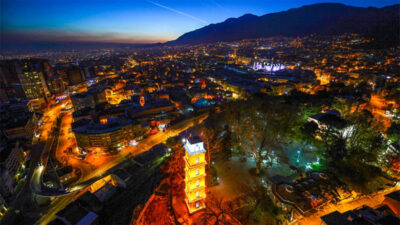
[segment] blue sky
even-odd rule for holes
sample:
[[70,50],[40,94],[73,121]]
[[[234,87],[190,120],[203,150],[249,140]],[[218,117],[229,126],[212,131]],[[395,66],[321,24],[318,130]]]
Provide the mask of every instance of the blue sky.
[[[221,22],[231,17],[237,17],[247,13],[258,15],[285,10],[309,4],[327,2],[322,0],[208,0],[156,0],[152,1],[141,0],[8,0],[1,0],[1,30],[3,38],[24,41],[89,41],[131,43],[145,43],[172,40],[189,31],[200,28],[210,23]],[[342,1],[328,0],[328,2],[338,2],[349,5],[366,7],[371,6],[379,7],[396,4],[399,0],[350,0]]]

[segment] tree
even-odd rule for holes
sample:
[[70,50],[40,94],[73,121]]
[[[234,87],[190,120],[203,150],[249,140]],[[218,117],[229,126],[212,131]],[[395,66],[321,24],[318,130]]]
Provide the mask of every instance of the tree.
[[211,154],[216,152],[216,149],[217,151],[219,145],[220,139],[215,136],[215,131],[213,128],[204,126],[205,125],[202,125],[198,127],[198,131],[203,140],[205,147],[207,150],[207,155],[208,167],[212,166],[211,165]]
[[208,195],[207,198],[206,207],[204,211],[201,215],[199,219],[202,225],[203,224],[225,225],[226,224],[236,224],[235,222],[237,221],[233,215],[234,213],[234,207],[232,203],[233,202],[229,202],[222,200],[224,199],[215,195]]
[[336,100],[332,105],[333,108],[340,112],[341,116],[345,118],[349,115],[351,114],[353,106],[354,106],[353,101],[346,100],[342,100],[338,99],[340,100]]
[[326,149],[323,155],[325,159],[326,162],[330,165],[334,165],[339,162],[343,162],[341,161],[346,157],[347,153],[346,145],[346,141],[340,134],[337,130],[330,128],[326,129],[328,130],[323,131],[323,133],[322,138],[325,145]]
[[374,121],[370,113],[364,111],[362,112],[355,112],[348,116],[349,120],[344,123],[339,121],[333,120],[329,123],[326,121],[330,126],[326,129],[320,130],[322,139],[327,150],[325,154],[328,161],[331,160],[336,163],[342,163],[342,161],[349,161],[365,163],[376,164],[381,153],[388,147],[384,137],[380,131],[381,129],[380,125]]
[[293,139],[297,141],[297,142],[309,144],[314,144],[316,140],[315,137],[316,133],[317,135],[318,126],[319,125],[312,121],[311,122],[307,122],[304,124],[298,127],[295,127],[295,129],[293,135]]
[[376,166],[383,160],[381,160],[383,153],[387,148],[386,140],[380,131],[379,125],[366,113],[354,112],[349,118],[348,124],[345,129],[348,131],[344,134],[343,130],[330,127],[327,129],[322,130],[322,140],[325,146],[326,150],[323,155],[327,162],[328,170],[334,173],[340,180],[356,190],[367,193],[370,191],[370,186],[366,184],[381,174],[381,169]]
[[240,190],[246,197],[246,202],[248,202],[245,215],[248,217],[240,220],[242,221],[246,221],[242,224],[282,224],[282,221],[287,221],[287,214],[279,209],[274,203],[270,196],[272,195],[271,190],[265,187],[259,182],[254,185],[243,183],[238,187]]
[[222,130],[222,135],[220,145],[222,152],[223,150],[224,156],[225,157],[226,157],[230,158],[232,153],[231,148],[232,150],[232,134],[231,130],[230,130],[228,125],[225,125],[223,131]]
[[283,144],[289,142],[289,138],[294,129],[293,130],[294,123],[299,122],[299,114],[294,107],[281,101],[267,101],[258,97],[254,97],[252,100],[246,101],[239,101],[232,105],[229,111],[229,116],[227,122],[234,136],[233,140],[234,146],[255,159],[256,163],[256,173],[259,174],[263,161],[266,160],[272,161],[271,155],[272,151],[281,149]]
[[361,113],[354,113],[352,116],[351,121],[353,125],[350,128],[350,136],[346,137],[346,147],[348,152],[347,157],[348,160],[356,161],[360,161],[366,163],[376,164],[381,153],[388,148],[387,143],[383,135],[379,130],[382,130],[381,125],[374,121],[369,115]]

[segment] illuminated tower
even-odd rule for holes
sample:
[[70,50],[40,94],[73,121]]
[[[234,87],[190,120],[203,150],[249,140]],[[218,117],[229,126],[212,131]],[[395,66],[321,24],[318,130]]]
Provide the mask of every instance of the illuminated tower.
[[192,132],[184,141],[185,155],[185,184],[186,202],[188,209],[191,214],[205,208],[206,188],[205,179],[206,175],[205,168],[206,163],[205,156],[206,151],[202,139],[198,135],[194,135]]
[[140,100],[139,101],[141,106],[143,107],[145,104],[145,97],[144,96],[140,96]]

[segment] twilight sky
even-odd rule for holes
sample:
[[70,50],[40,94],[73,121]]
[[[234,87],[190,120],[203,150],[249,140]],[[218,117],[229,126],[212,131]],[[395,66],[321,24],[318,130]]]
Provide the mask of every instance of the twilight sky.
[[30,0],[0,0],[1,30],[2,42],[73,42],[77,41],[127,43],[145,43],[162,42],[175,39],[186,32],[203,27],[208,24],[221,22],[230,17],[238,17],[247,13],[258,15],[290,9],[310,4],[328,2],[339,2],[349,5],[366,7],[371,6],[379,7],[396,4],[399,0],[271,0],[152,0]]

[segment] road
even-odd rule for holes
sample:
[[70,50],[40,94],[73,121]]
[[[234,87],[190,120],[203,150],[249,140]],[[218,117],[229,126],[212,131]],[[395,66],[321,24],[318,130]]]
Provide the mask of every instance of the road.
[[38,127],[37,131],[41,135],[38,137],[34,138],[33,142],[44,142],[48,139],[51,134],[53,128],[61,112],[69,102],[66,100],[64,100],[58,104],[51,107],[49,107],[45,110],[41,119],[42,123],[42,125]]
[[23,187],[17,195],[6,216],[2,219],[2,223],[7,224],[12,224],[18,216],[15,211],[24,212],[25,205],[27,201],[31,201],[32,197],[32,187],[32,183],[39,183],[37,182],[30,182],[33,180],[38,180],[37,175],[38,170],[39,162],[43,162],[47,163],[47,158],[49,154],[54,141],[53,128],[62,109],[65,107],[64,102],[59,104],[52,107],[47,108],[43,114],[42,121],[42,125],[38,127],[39,136],[33,139],[32,143],[34,144],[30,156],[30,161],[29,170],[27,174],[27,178]]
[[14,223],[16,219],[20,215],[15,212],[17,211],[24,212],[25,203],[31,200],[31,196],[30,181],[33,176],[36,167],[36,163],[40,160],[40,157],[44,148],[44,145],[45,144],[41,143],[34,146],[31,153],[31,161],[29,166],[29,170],[27,174],[27,179],[23,187],[19,193],[17,195],[16,199],[14,200],[12,205],[10,206],[9,211],[4,217],[1,221],[1,224],[14,224]]
[[[181,121],[167,129],[165,132],[160,132],[149,137],[139,142],[137,146],[133,146],[125,148],[118,154],[93,170],[92,168],[86,167],[81,171],[82,177],[74,185],[70,186],[68,190],[69,194],[65,193],[60,194],[61,197],[59,197],[51,203],[46,212],[35,224],[46,224],[53,220],[56,214],[70,203],[74,201],[77,196],[88,186],[112,172],[119,167],[117,166],[130,157],[133,157],[140,154],[165,141],[169,138],[179,135],[182,132],[187,129],[203,122],[208,116],[208,112],[200,115]],[[73,167],[81,164],[83,160],[79,160],[76,165],[72,165]],[[47,194],[53,194],[52,192]]]
[[181,121],[176,124],[172,126],[164,132],[160,132],[156,134],[150,136],[140,142],[139,142],[137,146],[131,146],[124,149],[112,159],[104,163],[93,171],[83,171],[82,174],[84,174],[83,179],[79,180],[82,182],[91,179],[95,177],[101,177],[103,173],[116,165],[120,163],[129,157],[133,157],[147,151],[156,145],[161,143],[167,140],[168,138],[177,136],[182,132],[187,129],[201,123],[208,117],[207,113],[197,116]]
[[66,112],[62,119],[59,138],[58,145],[56,149],[55,154],[56,159],[64,165],[71,165],[75,169],[82,171],[90,171],[95,169],[95,167],[85,160],[83,160],[77,156],[79,155],[77,147],[76,140],[71,128],[71,125],[73,121],[72,110]]

